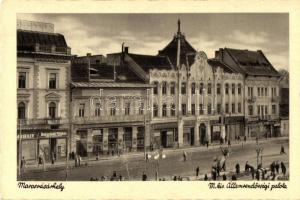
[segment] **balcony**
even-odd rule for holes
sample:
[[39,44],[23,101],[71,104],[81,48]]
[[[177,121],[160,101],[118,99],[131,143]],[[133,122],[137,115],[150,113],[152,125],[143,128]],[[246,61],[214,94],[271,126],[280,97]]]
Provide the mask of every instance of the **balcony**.
[[112,123],[137,122],[144,122],[144,120],[148,120],[151,118],[147,117],[144,117],[147,115],[117,115],[113,116],[95,116],[81,117],[77,116],[73,118],[73,123],[78,124],[85,124],[102,123]]
[[44,118],[36,119],[30,118],[32,119],[26,119],[18,120],[18,125],[48,125],[55,125],[64,124],[68,124],[68,119],[64,118],[65,119],[61,118]]
[[253,97],[247,97],[246,99],[248,103],[255,103],[256,101],[256,97],[252,96]]

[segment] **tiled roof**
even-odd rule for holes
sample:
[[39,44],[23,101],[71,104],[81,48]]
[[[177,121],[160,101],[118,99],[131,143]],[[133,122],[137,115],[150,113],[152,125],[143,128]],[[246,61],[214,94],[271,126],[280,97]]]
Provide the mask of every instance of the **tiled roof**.
[[37,32],[33,31],[17,30],[17,44],[18,50],[22,50],[33,51],[36,44],[39,44],[43,46],[50,46],[63,47],[67,48],[67,44],[65,39],[63,35],[57,33],[53,33]]
[[151,69],[155,69],[153,68],[160,69],[172,69],[171,63],[170,62],[167,57],[163,56],[157,56],[147,55],[135,54],[129,53],[128,55],[140,66],[142,67],[145,72],[147,72]]
[[239,72],[235,70],[220,60],[219,59],[211,58],[213,59],[208,59],[208,62],[211,66],[217,68],[215,67],[219,67],[223,68],[224,72],[230,73],[234,73]]
[[155,86],[150,84],[136,83],[125,83],[107,82],[71,82],[71,86],[79,88],[146,88],[153,87]]
[[256,75],[261,76],[259,75],[268,76],[280,76],[280,74],[276,71],[272,65],[267,59],[261,50],[256,51],[242,50],[226,48],[224,50],[228,52],[229,54],[240,68],[242,73],[246,73],[248,75]]
[[[160,50],[158,55],[165,56],[167,56],[174,67],[177,67],[177,49],[179,36],[177,34],[173,39],[164,49]],[[186,55],[188,54],[195,53],[196,51],[189,43],[185,38],[185,36],[184,35],[180,35],[180,62],[181,66],[183,64],[187,65],[187,59]]]

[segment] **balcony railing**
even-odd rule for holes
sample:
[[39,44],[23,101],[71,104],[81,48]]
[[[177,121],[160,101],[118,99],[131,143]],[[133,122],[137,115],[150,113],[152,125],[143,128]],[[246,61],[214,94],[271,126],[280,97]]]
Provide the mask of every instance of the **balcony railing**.
[[73,118],[72,122],[78,124],[97,123],[113,123],[132,122],[144,122],[145,120],[149,120],[149,117],[145,117],[145,115],[116,115],[112,116],[93,116],[81,117],[77,116]]
[[70,47],[59,47],[55,46],[45,45],[36,44],[35,47],[35,51],[38,52],[51,53],[62,54],[69,55],[71,54],[71,50]]

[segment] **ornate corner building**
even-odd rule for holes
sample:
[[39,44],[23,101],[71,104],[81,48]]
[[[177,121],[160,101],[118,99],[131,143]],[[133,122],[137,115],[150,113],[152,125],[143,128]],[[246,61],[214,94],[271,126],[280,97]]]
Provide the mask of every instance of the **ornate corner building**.
[[[68,129],[70,133],[66,143],[69,152],[74,152],[84,156],[92,156],[99,153],[108,154],[135,151],[146,151],[161,148],[178,148],[190,146],[200,146],[209,143],[218,143],[238,139],[251,138],[272,137],[280,135],[279,107],[279,74],[267,59],[262,51],[253,51],[224,48],[217,50],[214,58],[208,59],[205,52],[196,50],[188,41],[180,29],[180,21],[178,21],[178,29],[172,40],[156,55],[133,54],[129,52],[129,47],[122,46],[121,52],[109,54],[106,57],[102,55],[70,56],[69,49],[65,42],[59,47],[68,51],[54,52],[58,34],[46,33],[54,39],[48,39],[52,46],[51,52],[36,51],[37,46],[44,45],[44,39],[38,41],[34,35],[44,33],[31,33],[27,42],[31,43],[34,37],[34,48],[27,54],[19,50],[19,37],[23,38],[23,31],[18,31],[18,72],[26,66],[29,70],[26,76],[33,90],[18,88],[18,102],[22,103],[22,96],[27,95],[28,103],[24,102],[27,107],[28,118],[47,118],[51,112],[49,107],[53,102],[61,112],[58,116],[70,118]],[[47,80],[51,80],[53,68],[59,72],[59,80],[60,88],[52,89],[47,88]],[[58,152],[58,147],[52,144],[52,136],[49,140],[49,152]],[[30,59],[30,65],[25,63],[24,59]],[[63,124],[59,124],[58,129],[63,128]],[[35,144],[39,146],[38,138]],[[46,128],[50,124],[43,124]],[[50,125],[49,132],[53,132]],[[71,73],[71,77],[66,76]]]

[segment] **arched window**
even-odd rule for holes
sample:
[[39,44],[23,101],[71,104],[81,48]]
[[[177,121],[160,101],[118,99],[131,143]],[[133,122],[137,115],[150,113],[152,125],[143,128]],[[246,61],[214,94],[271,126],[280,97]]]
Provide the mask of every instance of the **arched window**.
[[18,119],[25,119],[26,106],[24,102],[20,102],[18,105]]
[[50,102],[49,105],[49,117],[51,118],[55,118],[56,116],[56,103],[52,102]]
[[240,96],[241,92],[241,84],[239,82],[238,87],[238,93]]
[[208,83],[207,88],[207,94],[212,94],[212,84],[210,83]]
[[217,85],[217,94],[221,94],[221,84],[219,82]]
[[204,86],[203,82],[202,84],[201,82],[199,88],[199,93],[202,94],[203,94]]
[[164,82],[162,82],[162,94],[167,94],[167,84],[164,80]]
[[191,94],[195,94],[195,91],[196,87],[195,83],[192,83],[191,86]]
[[181,84],[181,94],[186,94],[186,84],[187,83],[183,82]]
[[225,94],[228,95],[229,93],[229,84],[227,82],[225,85]]
[[171,116],[175,116],[176,110],[176,108],[174,102],[171,106]]
[[170,85],[170,94],[174,95],[175,93],[175,84],[173,81]]
[[153,115],[154,117],[158,117],[158,106],[159,105],[155,104],[153,106]]

